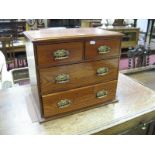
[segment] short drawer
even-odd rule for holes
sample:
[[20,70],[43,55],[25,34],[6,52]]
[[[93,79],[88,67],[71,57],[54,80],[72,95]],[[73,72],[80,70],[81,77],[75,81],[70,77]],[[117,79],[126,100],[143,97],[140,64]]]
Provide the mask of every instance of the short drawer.
[[56,92],[61,91],[67,90],[84,86],[89,86],[87,85],[95,84],[103,82],[107,82],[118,79],[117,78],[118,72],[118,58],[114,58],[116,59],[103,60],[91,62],[87,62],[78,64],[74,64],[70,65],[53,67],[39,70],[40,74],[40,79],[41,93],[45,95],[48,94]]
[[82,60],[83,58],[83,43],[81,42],[74,42],[70,43],[62,43],[58,44],[42,45],[38,45],[37,47],[38,65],[41,66],[49,66],[61,64],[67,64],[77,62]]
[[109,57],[117,56],[120,55],[120,50],[121,40],[119,39],[105,39],[101,40],[91,40],[86,42],[85,45],[85,59],[101,59]]
[[101,104],[106,103],[106,101],[111,101],[115,99],[115,95],[117,83],[117,81],[111,81],[111,82],[99,84],[91,86],[75,89],[59,93],[49,94],[51,95],[46,95],[42,97],[44,117],[56,116],[58,114],[62,114],[75,111],[78,110],[88,107],[89,107]]

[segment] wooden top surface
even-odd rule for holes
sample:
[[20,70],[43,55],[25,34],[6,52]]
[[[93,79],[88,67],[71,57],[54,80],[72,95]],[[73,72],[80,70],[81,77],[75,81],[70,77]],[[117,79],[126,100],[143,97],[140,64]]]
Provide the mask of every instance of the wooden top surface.
[[34,108],[32,102],[34,102],[31,97],[30,89],[30,85],[26,86],[16,87],[10,89],[2,90],[0,92],[0,134],[91,134],[96,133],[125,122],[133,119],[142,115],[150,113],[155,111],[155,92],[148,88],[140,84],[126,76],[119,73],[119,77],[117,93],[117,98],[119,102],[95,108],[82,112],[61,118],[42,123],[34,122],[37,120]]
[[27,38],[33,42],[42,41],[50,40],[67,39],[71,39],[93,37],[110,36],[122,36],[122,34],[117,32],[112,32],[104,30],[97,28],[49,28],[47,29],[36,30],[30,31],[25,31],[24,33]]

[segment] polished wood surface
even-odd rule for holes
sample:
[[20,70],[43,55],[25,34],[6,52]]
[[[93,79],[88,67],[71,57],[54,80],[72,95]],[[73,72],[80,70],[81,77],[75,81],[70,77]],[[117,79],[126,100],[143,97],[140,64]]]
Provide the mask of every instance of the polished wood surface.
[[[97,104],[103,104],[107,103],[104,101],[111,101],[115,99],[115,97],[117,81],[111,81],[113,82],[109,82],[95,85],[86,87],[82,87],[77,89],[71,89],[73,90],[66,91],[59,93],[55,93],[48,95],[43,96],[44,115],[46,117],[48,117],[53,116],[58,114],[63,113],[74,111],[76,111],[80,109],[83,109],[84,107],[93,106]],[[60,108],[59,109],[58,104],[61,100],[65,100],[64,99],[71,101],[71,103],[68,107]],[[97,98],[97,92],[102,91],[104,91],[102,90],[107,91],[107,95],[106,95],[101,98]]]
[[[91,44],[92,40],[89,41],[86,42],[85,49],[85,58],[88,59],[101,59],[114,56],[119,56],[121,51],[120,52],[121,40],[119,39],[115,39],[111,38],[105,39],[103,38],[99,40],[94,40],[92,41],[95,41],[95,44]],[[110,49],[107,53],[101,54],[99,54],[98,48],[101,46],[106,46],[110,48]]]
[[[135,81],[124,75],[120,74],[118,82],[117,93],[116,93],[118,101],[117,103],[105,105],[82,112],[61,118],[49,121],[41,124],[37,122],[36,112],[33,106],[35,101],[32,96],[31,89],[29,85],[25,86],[16,87],[4,90],[0,90],[0,134],[2,135],[6,134],[13,135],[25,134],[23,135],[50,134],[54,135],[63,134],[93,134],[97,133],[110,134],[118,134],[130,128],[133,123],[134,125],[135,119],[137,124],[143,121],[149,121],[155,118],[155,92],[141,84]],[[111,129],[107,133],[102,131],[106,131],[107,129]],[[127,126],[123,126],[124,123]]]
[[122,34],[118,32],[112,32],[104,30],[97,28],[76,28],[60,29],[56,29],[48,28],[50,29],[46,29],[31,31],[25,31],[24,33],[27,38],[33,42],[46,41],[52,40],[75,39],[82,38],[99,37],[107,37],[111,36],[116,37],[122,36]]
[[[42,69],[39,70],[40,76],[40,80],[41,90],[42,94],[47,94],[71,89],[81,87],[99,83],[106,82],[114,80],[116,80],[118,75],[118,58],[114,58],[116,59],[110,59],[97,61],[84,63],[75,64],[63,66],[59,66],[50,68]],[[64,83],[57,83],[56,81],[56,77],[60,75],[61,74],[69,75],[69,81],[68,81]],[[97,72],[98,68],[99,69],[103,67],[107,67],[108,68],[108,72],[103,75],[98,75]]]
[[[68,43],[53,44],[39,45],[37,46],[37,50],[38,62],[39,66],[47,66],[52,65],[50,66],[61,64],[61,65],[66,64],[78,62],[82,60],[84,56],[84,52],[83,43],[81,42],[70,42]],[[68,50],[69,54],[68,58],[67,58],[60,60],[55,60],[54,53],[55,51],[60,50],[63,49]]]

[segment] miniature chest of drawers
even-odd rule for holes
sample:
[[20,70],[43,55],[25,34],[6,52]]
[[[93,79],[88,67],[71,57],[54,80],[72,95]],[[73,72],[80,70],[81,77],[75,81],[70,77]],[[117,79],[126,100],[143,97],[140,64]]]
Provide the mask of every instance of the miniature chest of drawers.
[[117,85],[119,60],[122,35],[121,33],[107,31],[95,28],[84,28],[62,29],[54,29],[50,28],[48,29],[30,31],[24,32],[27,39],[26,48],[29,70],[30,79],[32,92],[37,104],[39,111],[41,117],[46,119],[59,117],[70,114],[74,112],[79,111],[111,102],[111,101],[115,100],[116,89]]

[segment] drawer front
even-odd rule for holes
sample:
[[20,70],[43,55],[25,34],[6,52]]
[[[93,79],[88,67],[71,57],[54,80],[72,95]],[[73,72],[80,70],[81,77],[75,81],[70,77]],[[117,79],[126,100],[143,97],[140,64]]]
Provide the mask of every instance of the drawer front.
[[107,57],[116,56],[120,55],[120,47],[121,43],[120,39],[102,39],[104,40],[100,40],[94,41],[96,40],[87,41],[85,45],[85,59],[102,59]]
[[118,71],[118,60],[116,57],[115,59],[103,60],[91,62],[76,64],[63,66],[51,67],[53,68],[40,69],[40,79],[41,93],[45,95],[48,94],[56,92],[61,91],[67,90],[84,86],[88,86],[92,84],[96,84],[98,83],[111,81],[117,79]]
[[44,117],[48,117],[58,115],[56,114],[61,114],[69,112],[74,112],[72,111],[78,110],[95,105],[103,104],[103,103],[107,101],[111,101],[115,99],[115,95],[117,83],[117,81],[111,81],[111,82],[99,84],[91,86],[75,89],[59,93],[49,94],[51,95],[46,95],[42,97],[43,103],[43,105]]
[[42,45],[38,45],[37,48],[38,62],[39,66],[48,66],[62,64],[67,64],[77,62],[82,60],[83,58],[83,43],[81,42],[75,42],[71,43],[62,43],[58,44]]

